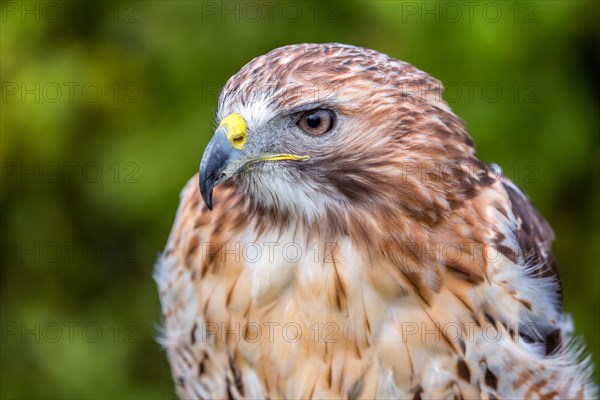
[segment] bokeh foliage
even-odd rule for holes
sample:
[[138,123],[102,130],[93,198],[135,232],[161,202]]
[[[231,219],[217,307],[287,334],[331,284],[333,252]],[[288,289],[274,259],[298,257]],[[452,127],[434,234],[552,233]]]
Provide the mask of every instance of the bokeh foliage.
[[170,374],[162,349],[154,342],[160,322],[160,310],[152,274],[154,260],[165,244],[178,202],[178,191],[197,168],[204,148],[212,133],[217,89],[247,61],[274,48],[288,43],[337,41],[373,48],[416,65],[444,82],[448,88],[446,96],[455,112],[466,120],[482,160],[499,164],[528,194],[556,231],[555,251],[562,273],[566,311],[572,314],[578,333],[584,338],[596,364],[600,363],[599,327],[599,165],[598,161],[599,121],[598,48],[600,7],[597,2],[555,1],[533,2],[400,2],[389,1],[256,3],[177,1],[59,3],[5,1],[1,3],[1,53],[2,249],[1,294],[2,339],[0,396],[4,398],[173,398]]

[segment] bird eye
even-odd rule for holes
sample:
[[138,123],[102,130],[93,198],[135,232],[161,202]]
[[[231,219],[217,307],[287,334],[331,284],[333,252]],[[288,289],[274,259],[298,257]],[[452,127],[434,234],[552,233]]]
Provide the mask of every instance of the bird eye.
[[321,135],[327,132],[333,128],[334,122],[334,115],[333,111],[322,109],[315,110],[309,111],[302,115],[302,116],[298,122],[298,126],[307,133],[311,135]]

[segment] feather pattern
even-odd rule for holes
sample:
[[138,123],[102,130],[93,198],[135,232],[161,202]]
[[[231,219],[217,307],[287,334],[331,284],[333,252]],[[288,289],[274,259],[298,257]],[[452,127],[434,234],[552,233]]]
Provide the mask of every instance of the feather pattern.
[[[591,365],[571,339],[572,322],[561,310],[560,279],[551,251],[552,229],[515,185],[477,158],[465,126],[441,98],[442,84],[412,66],[371,50],[338,44],[286,46],[251,61],[227,83],[219,99],[218,120],[237,111],[249,125],[248,145],[295,154],[310,154],[311,159],[301,165],[288,162],[259,164],[218,186],[213,193],[213,211],[207,210],[200,197],[197,177],[193,177],[184,188],[172,232],[155,270],[164,320],[164,333],[160,339],[167,352],[178,394],[183,398],[559,398],[590,398],[597,394],[590,381]],[[292,129],[272,121],[306,105],[336,109],[338,128],[321,138],[291,136]]]

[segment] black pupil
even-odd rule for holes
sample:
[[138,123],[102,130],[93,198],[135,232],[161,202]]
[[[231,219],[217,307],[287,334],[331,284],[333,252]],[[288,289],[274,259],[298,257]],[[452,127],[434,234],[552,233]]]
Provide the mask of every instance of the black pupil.
[[319,113],[315,113],[308,116],[307,117],[307,125],[312,128],[314,128],[318,127],[321,123],[321,119],[320,115],[317,114]]

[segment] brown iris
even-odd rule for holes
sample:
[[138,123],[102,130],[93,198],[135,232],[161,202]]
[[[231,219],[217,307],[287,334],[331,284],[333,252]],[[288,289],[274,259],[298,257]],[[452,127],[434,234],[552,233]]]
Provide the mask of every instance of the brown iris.
[[302,116],[298,122],[298,126],[307,133],[311,135],[321,135],[327,132],[333,128],[334,122],[334,115],[332,111],[324,109],[315,110],[309,111],[302,115]]

